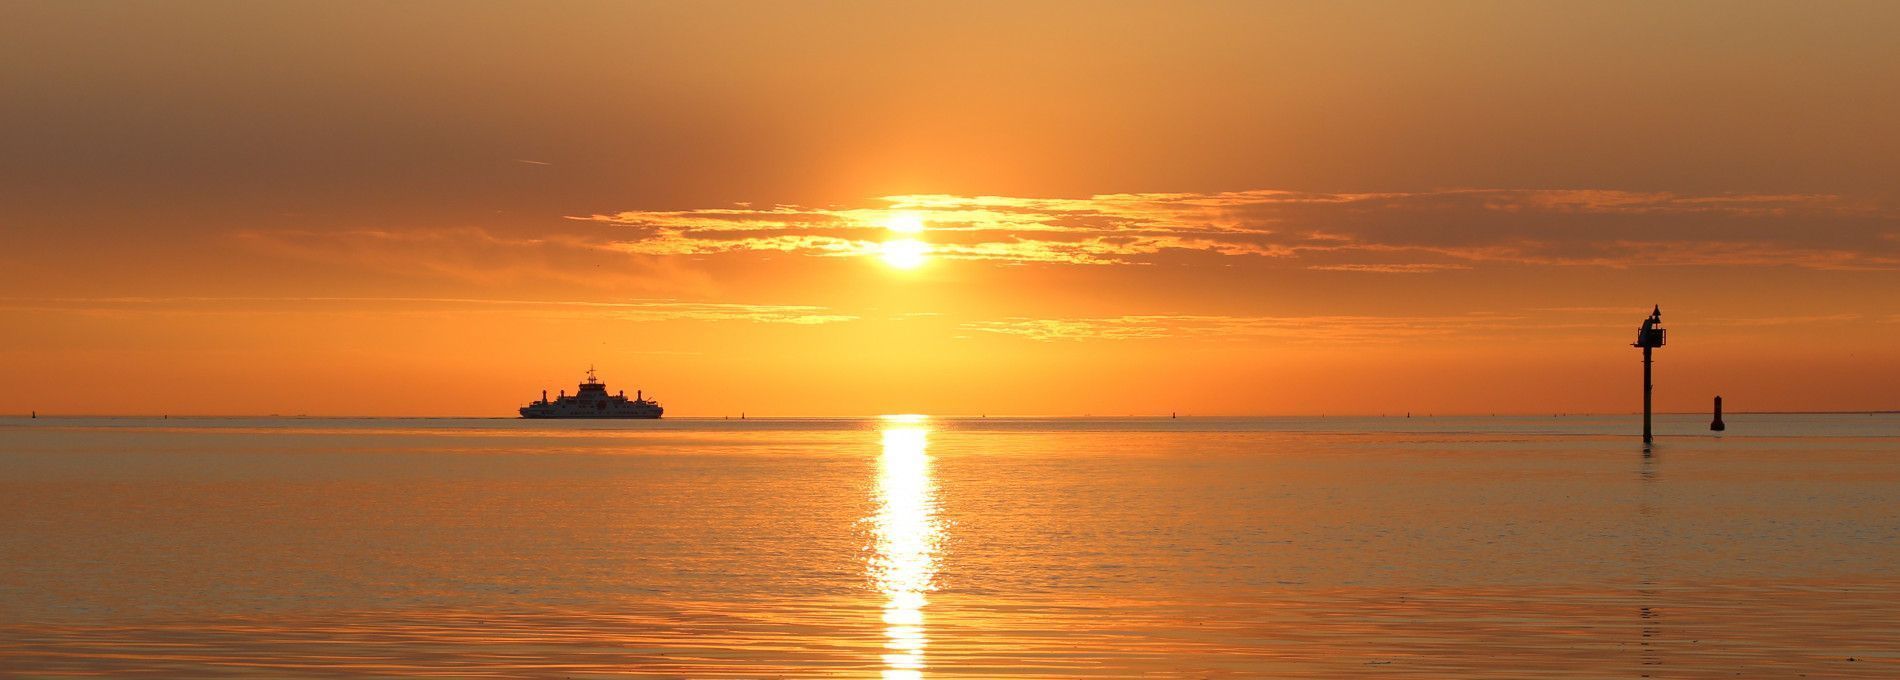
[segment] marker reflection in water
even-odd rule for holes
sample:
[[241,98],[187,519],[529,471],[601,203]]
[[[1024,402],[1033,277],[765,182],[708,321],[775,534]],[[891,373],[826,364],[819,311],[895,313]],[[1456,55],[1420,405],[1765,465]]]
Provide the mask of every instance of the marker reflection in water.
[[885,648],[883,678],[921,678],[925,665],[926,632],[924,610],[936,570],[936,557],[942,537],[926,449],[929,429],[926,420],[919,416],[888,416],[883,423],[882,448],[876,492],[877,512],[874,521],[875,546],[867,564],[871,579],[884,597]]

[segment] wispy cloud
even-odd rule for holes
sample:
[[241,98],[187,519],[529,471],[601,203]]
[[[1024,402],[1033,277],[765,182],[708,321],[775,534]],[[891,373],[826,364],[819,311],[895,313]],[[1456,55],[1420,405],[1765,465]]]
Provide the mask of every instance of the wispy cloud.
[[244,230],[231,234],[237,244],[262,254],[402,277],[445,279],[492,286],[504,286],[528,282],[551,282],[594,289],[632,290],[669,294],[704,292],[711,284],[706,274],[667,258],[631,256],[585,234],[547,233],[531,237],[500,235],[481,228],[430,228],[422,229]]
[[666,211],[632,211],[571,217],[623,228],[609,247],[622,252],[655,255],[700,255],[760,251],[826,256],[873,256],[890,233],[885,226],[905,215],[924,219],[935,257],[1009,263],[1144,264],[1170,257],[1223,256],[1277,259],[1318,270],[1383,274],[1416,274],[1458,270],[1488,263],[1622,267],[1647,265],[1781,265],[1819,269],[1900,269],[1900,220],[1884,205],[1827,194],[1680,195],[1671,193],[1586,190],[1461,189],[1428,192],[1334,194],[1263,190],[1234,192],[1105,194],[1076,199],[928,194],[888,196],[867,207],[746,206]]
[[1309,270],[1406,274],[1417,274],[1470,269],[1472,265],[1462,264],[1440,263],[1369,264],[1365,263],[1340,263],[1308,266]]
[[1441,336],[1520,327],[1521,317],[1487,314],[1440,316],[1239,316],[1217,315],[1136,315],[1109,317],[1044,319],[1020,318],[965,323],[963,327],[970,331],[1016,336],[1039,341],[1080,340],[1127,340],[1184,337],[1213,337],[1239,339],[1277,338],[1282,340],[1330,343],[1381,343],[1401,341],[1426,336]]
[[738,321],[775,324],[815,325],[855,320],[859,317],[819,306],[696,302],[672,300],[598,301],[526,300],[434,297],[260,296],[207,297],[181,296],[173,297],[94,297],[0,298],[0,308],[15,311],[206,313],[226,313],[253,314],[261,312],[302,313],[323,310],[342,310],[362,312],[518,310],[533,311],[583,311],[596,318],[605,316],[635,321]]
[[1699,319],[1698,324],[1709,326],[1739,326],[1743,327],[1786,326],[1794,325],[1809,326],[1850,323],[1865,320],[1865,315],[1854,313],[1841,313],[1839,314],[1742,317],[1723,317]]
[[[1470,337],[1493,343],[1506,338],[1554,333],[1617,334],[1634,329],[1646,306],[1635,305],[1611,308],[1562,308],[1528,309],[1518,313],[1480,312],[1466,314],[1397,316],[1351,315],[1280,316],[1250,315],[1133,315],[1098,317],[1054,318],[1017,317],[961,323],[965,331],[1017,337],[1040,342],[1180,338],[1247,341],[1266,339],[1292,344],[1355,345],[1400,343],[1423,339]],[[1851,313],[1835,314],[1697,318],[1691,322],[1698,327],[1742,327],[1747,328],[1880,323],[1884,320]]]

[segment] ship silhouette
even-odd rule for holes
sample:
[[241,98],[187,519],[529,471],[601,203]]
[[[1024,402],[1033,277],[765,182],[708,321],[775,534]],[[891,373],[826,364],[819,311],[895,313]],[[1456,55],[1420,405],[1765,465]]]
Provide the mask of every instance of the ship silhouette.
[[556,400],[550,401],[544,389],[540,400],[519,408],[520,417],[535,419],[573,418],[578,419],[659,419],[665,410],[658,402],[644,399],[643,394],[637,389],[635,398],[628,400],[623,391],[609,395],[604,384],[597,379],[594,368],[589,367],[586,382],[579,384],[577,394],[570,396],[563,391]]

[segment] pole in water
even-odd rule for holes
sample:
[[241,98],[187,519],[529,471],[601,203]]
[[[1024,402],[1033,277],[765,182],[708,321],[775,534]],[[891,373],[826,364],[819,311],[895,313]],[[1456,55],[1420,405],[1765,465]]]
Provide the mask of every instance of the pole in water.
[[1714,397],[1713,406],[1713,420],[1710,426],[1710,431],[1725,431],[1726,427],[1722,417],[1722,397],[1718,395]]
[[1652,401],[1653,393],[1652,370],[1653,364],[1652,347],[1644,346],[1643,351],[1643,443],[1648,444],[1653,443],[1652,424]]
[[1646,445],[1653,443],[1652,424],[1652,379],[1653,349],[1664,346],[1666,339],[1666,331],[1661,326],[1660,308],[1658,304],[1641,325],[1637,340],[1632,346],[1641,348],[1643,352],[1643,441]]

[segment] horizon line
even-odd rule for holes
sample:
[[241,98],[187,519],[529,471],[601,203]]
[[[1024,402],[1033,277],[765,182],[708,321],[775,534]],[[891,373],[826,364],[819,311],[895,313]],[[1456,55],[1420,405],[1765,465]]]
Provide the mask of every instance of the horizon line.
[[[4,414],[0,418],[25,420],[57,418],[170,419],[272,419],[345,420],[383,419],[426,420],[574,420],[597,421],[641,420],[840,420],[885,418],[896,415],[914,415],[938,419],[1158,419],[1343,418],[1525,418],[1641,416],[1641,411],[1625,412],[1559,412],[1546,415],[1542,413],[1478,412],[1371,414],[1350,413],[1332,414],[998,414],[956,414],[898,413],[839,415],[743,415],[736,419],[729,416],[687,415],[653,419],[601,418],[538,419],[499,415],[322,415],[300,414],[103,414],[66,413],[40,414],[33,412],[28,415]],[[1899,415],[1900,408],[1893,409],[1724,411],[1725,415]],[[1711,411],[1656,411],[1655,415],[1709,415]]]

